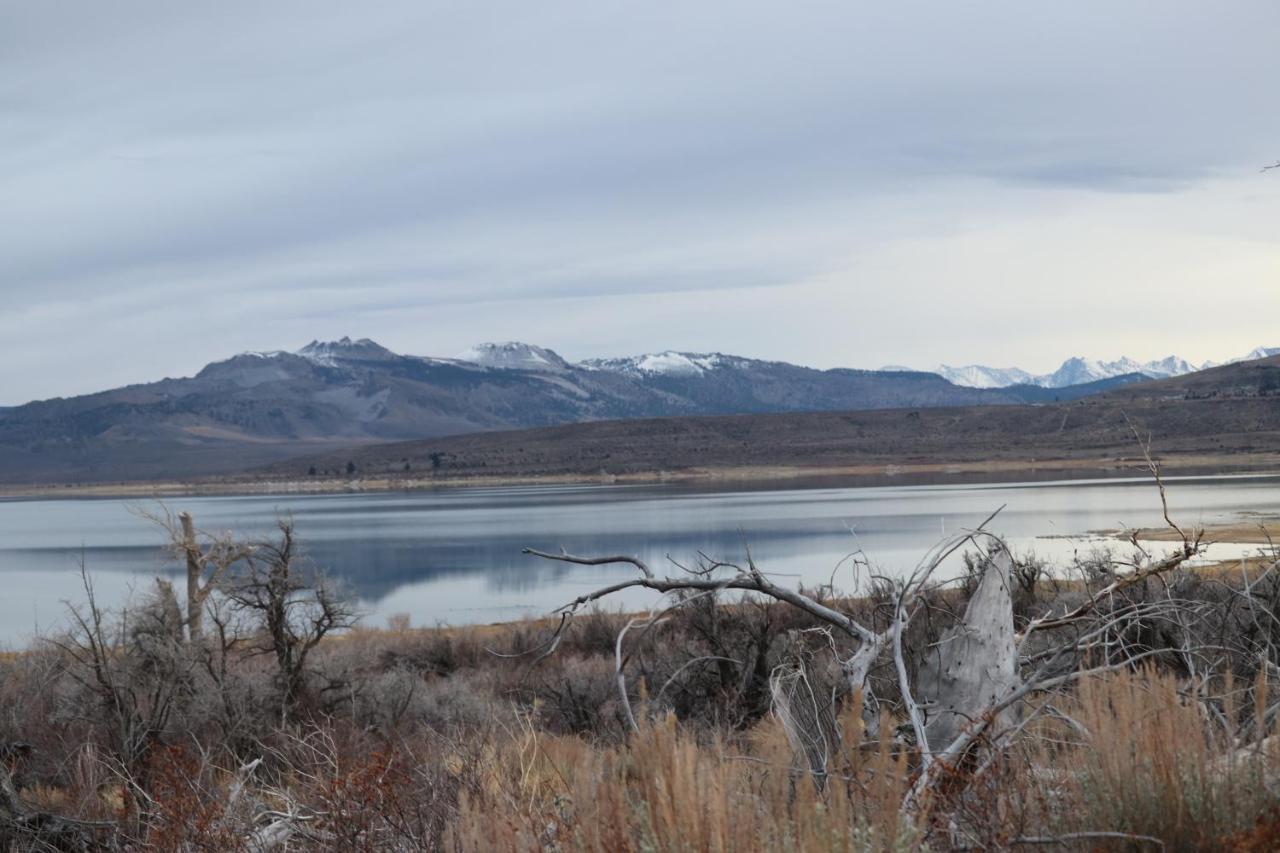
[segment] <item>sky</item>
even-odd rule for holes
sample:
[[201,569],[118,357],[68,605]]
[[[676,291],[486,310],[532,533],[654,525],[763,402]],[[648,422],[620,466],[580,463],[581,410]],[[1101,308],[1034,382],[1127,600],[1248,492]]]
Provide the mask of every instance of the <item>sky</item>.
[[448,357],[481,340],[529,340],[576,359],[664,350],[717,351],[823,367],[984,363],[1047,372],[1068,356],[1225,359],[1280,342],[1280,168],[1280,117],[1271,92],[1280,76],[1280,5],[1271,0],[1124,2],[728,2],[431,2],[426,0],[175,3],[0,0],[0,406],[186,374],[242,350],[296,349],[314,338],[369,337],[399,352]]

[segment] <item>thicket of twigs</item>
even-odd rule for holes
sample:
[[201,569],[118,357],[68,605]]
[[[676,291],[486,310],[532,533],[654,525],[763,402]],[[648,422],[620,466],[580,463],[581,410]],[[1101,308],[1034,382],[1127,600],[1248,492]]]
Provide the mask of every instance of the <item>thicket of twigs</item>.
[[[977,530],[940,545],[908,579],[879,578],[864,559],[845,563],[843,592],[783,588],[749,558],[732,565],[703,558],[663,573],[629,557],[541,556],[581,563],[622,560],[636,566],[635,584],[663,593],[650,614],[596,611],[618,585],[584,595],[551,620],[462,629],[360,628],[339,594],[306,569],[287,521],[269,542],[200,533],[189,518],[159,518],[191,574],[185,604],[166,584],[128,610],[106,612],[87,591],[70,629],[0,663],[0,848],[16,850],[745,850],[1086,849],[1271,850],[1280,846],[1280,741],[1271,734],[1280,705],[1280,570],[1275,553],[1214,573],[1187,568],[1201,541],[1189,530],[1169,553],[1149,553],[1133,544],[1053,568],[1008,552],[992,534]],[[957,579],[934,578],[945,556],[964,550],[969,571]]]

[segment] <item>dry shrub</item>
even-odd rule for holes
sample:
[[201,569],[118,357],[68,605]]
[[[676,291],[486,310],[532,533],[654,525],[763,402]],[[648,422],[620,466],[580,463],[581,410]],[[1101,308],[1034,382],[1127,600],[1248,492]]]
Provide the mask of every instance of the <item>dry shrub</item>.
[[182,745],[155,749],[147,758],[150,805],[142,845],[145,850],[215,853],[240,849],[244,846],[237,832],[224,821],[225,803],[221,797],[210,796],[200,785],[204,767],[201,760]]
[[510,703],[497,698],[484,685],[484,679],[473,674],[465,675],[460,674],[449,679],[437,680],[421,686],[416,695],[413,708],[416,721],[439,733],[457,733],[484,729],[495,724],[508,722],[511,715]]
[[[512,762],[520,770],[487,796],[465,798],[452,840],[459,849],[474,851],[539,851],[550,848],[617,853],[660,850],[732,851],[736,850],[857,851],[918,849],[920,838],[899,812],[910,776],[906,760],[884,739],[868,747],[854,746],[845,751],[838,773],[819,786],[797,767],[783,731],[772,722],[758,728],[747,752],[737,751],[718,738],[701,744],[671,716],[647,725],[624,746],[592,749],[574,738],[539,738],[535,758]],[[850,712],[841,718],[847,742],[861,744],[861,717]]]
[[[245,796],[249,802],[303,817],[293,826],[298,833],[288,849],[327,851],[361,851],[439,849],[442,832],[455,813],[458,790],[471,782],[471,758],[456,763],[456,751],[449,742],[419,735],[390,741],[341,721],[328,721],[324,726],[300,732],[278,732],[269,752],[270,760],[259,767]],[[465,742],[468,748],[488,741],[477,735]],[[445,770],[453,763],[455,773]]]
[[462,669],[473,669],[491,661],[492,657],[487,653],[476,629],[432,629],[394,633],[367,631],[358,632],[361,642],[353,644],[348,637],[347,642],[363,661],[377,660],[383,669],[406,666],[424,675],[448,676]]
[[324,834],[331,849],[355,851],[394,849],[397,841],[414,839],[412,807],[411,769],[404,754],[379,751],[354,761],[321,784],[315,809],[321,817],[317,827]]
[[1265,815],[1259,817],[1252,828],[1222,839],[1221,850],[1225,853],[1272,853],[1280,848],[1280,809],[1276,809]]
[[1083,728],[1068,734],[1080,740],[1077,745],[1043,751],[1033,759],[1043,777],[1051,780],[1051,796],[1058,801],[1047,821],[1069,831],[1115,831],[1160,838],[1168,850],[1219,850],[1224,838],[1247,831],[1277,807],[1277,797],[1268,788],[1280,766],[1275,744],[1243,745],[1232,737],[1241,716],[1229,702],[1216,709],[1189,683],[1147,667],[1141,670],[1082,680],[1073,702],[1063,710]]
[[619,739],[626,728],[619,698],[614,660],[601,657],[561,657],[546,660],[538,675],[534,694],[542,725],[551,732],[563,734],[584,734],[603,739]]
[[934,817],[933,836],[949,839],[949,844],[939,847],[980,850],[1004,850],[1020,846],[1028,838],[1041,836],[1039,819],[1048,810],[1041,783],[1025,764],[999,756],[978,773],[973,773],[975,761],[969,760],[943,778],[934,794],[933,813]]
[[595,608],[575,617],[570,623],[560,646],[565,652],[588,656],[607,656],[613,654],[616,639],[619,632],[633,615],[621,612]]

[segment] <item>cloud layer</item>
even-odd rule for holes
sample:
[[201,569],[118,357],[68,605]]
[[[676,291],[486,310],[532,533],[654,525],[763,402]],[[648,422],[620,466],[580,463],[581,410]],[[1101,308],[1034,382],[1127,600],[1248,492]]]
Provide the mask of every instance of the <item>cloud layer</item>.
[[332,3],[23,3],[0,0],[0,405],[184,373],[238,349],[294,347],[314,337],[371,336],[400,351],[448,355],[479,339],[529,338],[575,358],[669,348],[728,351],[826,366],[978,360],[1045,369],[1067,354],[1224,358],[1280,339],[1271,331],[1280,303],[1273,224],[1280,212],[1280,174],[1257,172],[1280,155],[1280,114],[1269,108],[1266,86],[1280,76],[1280,7],[1273,3],[754,3]]

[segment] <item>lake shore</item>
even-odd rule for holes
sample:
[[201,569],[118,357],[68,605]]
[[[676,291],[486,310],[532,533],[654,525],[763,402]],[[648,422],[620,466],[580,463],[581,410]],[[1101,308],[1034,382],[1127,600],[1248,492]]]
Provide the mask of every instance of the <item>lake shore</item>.
[[[1198,533],[1205,544],[1228,543],[1273,546],[1280,538],[1280,516],[1263,516],[1259,515],[1235,523],[1211,525],[1197,529],[1193,527],[1186,528],[1185,533],[1189,536],[1194,536]],[[1117,539],[1128,541],[1132,538],[1150,542],[1179,542],[1183,539],[1178,532],[1169,527],[1141,528],[1133,530],[1108,530],[1099,532]]]
[[[583,485],[684,483],[698,485],[762,483],[776,485],[827,480],[853,485],[1013,482],[1020,479],[1099,479],[1146,475],[1146,463],[1136,459],[1003,460],[947,462],[903,462],[896,464],[822,465],[755,465],[692,467],[688,469],[594,473],[479,476],[375,476],[371,478],[317,478],[295,479],[215,478],[200,480],[160,480],[132,483],[73,483],[0,485],[0,500],[31,498],[126,498],[208,496],[238,496],[252,494],[334,494],[421,491],[427,489],[516,485]],[[1215,475],[1280,473],[1280,452],[1244,456],[1236,455],[1170,455],[1160,460],[1163,471],[1171,475]]]
[[[849,486],[876,485],[968,484],[1017,481],[1023,479],[1086,479],[1143,476],[1148,472],[1144,461],[1131,458],[1010,459],[951,462],[906,462],[898,464],[713,466],[651,471],[482,476],[390,476],[359,478],[318,477],[301,479],[213,478],[198,480],[0,485],[0,499],[116,498],[261,495],[377,493],[468,487],[673,484],[705,485],[766,484],[773,486],[827,481]],[[1172,476],[1256,474],[1280,473],[1280,453],[1272,454],[1176,454],[1160,459],[1163,472]]]

